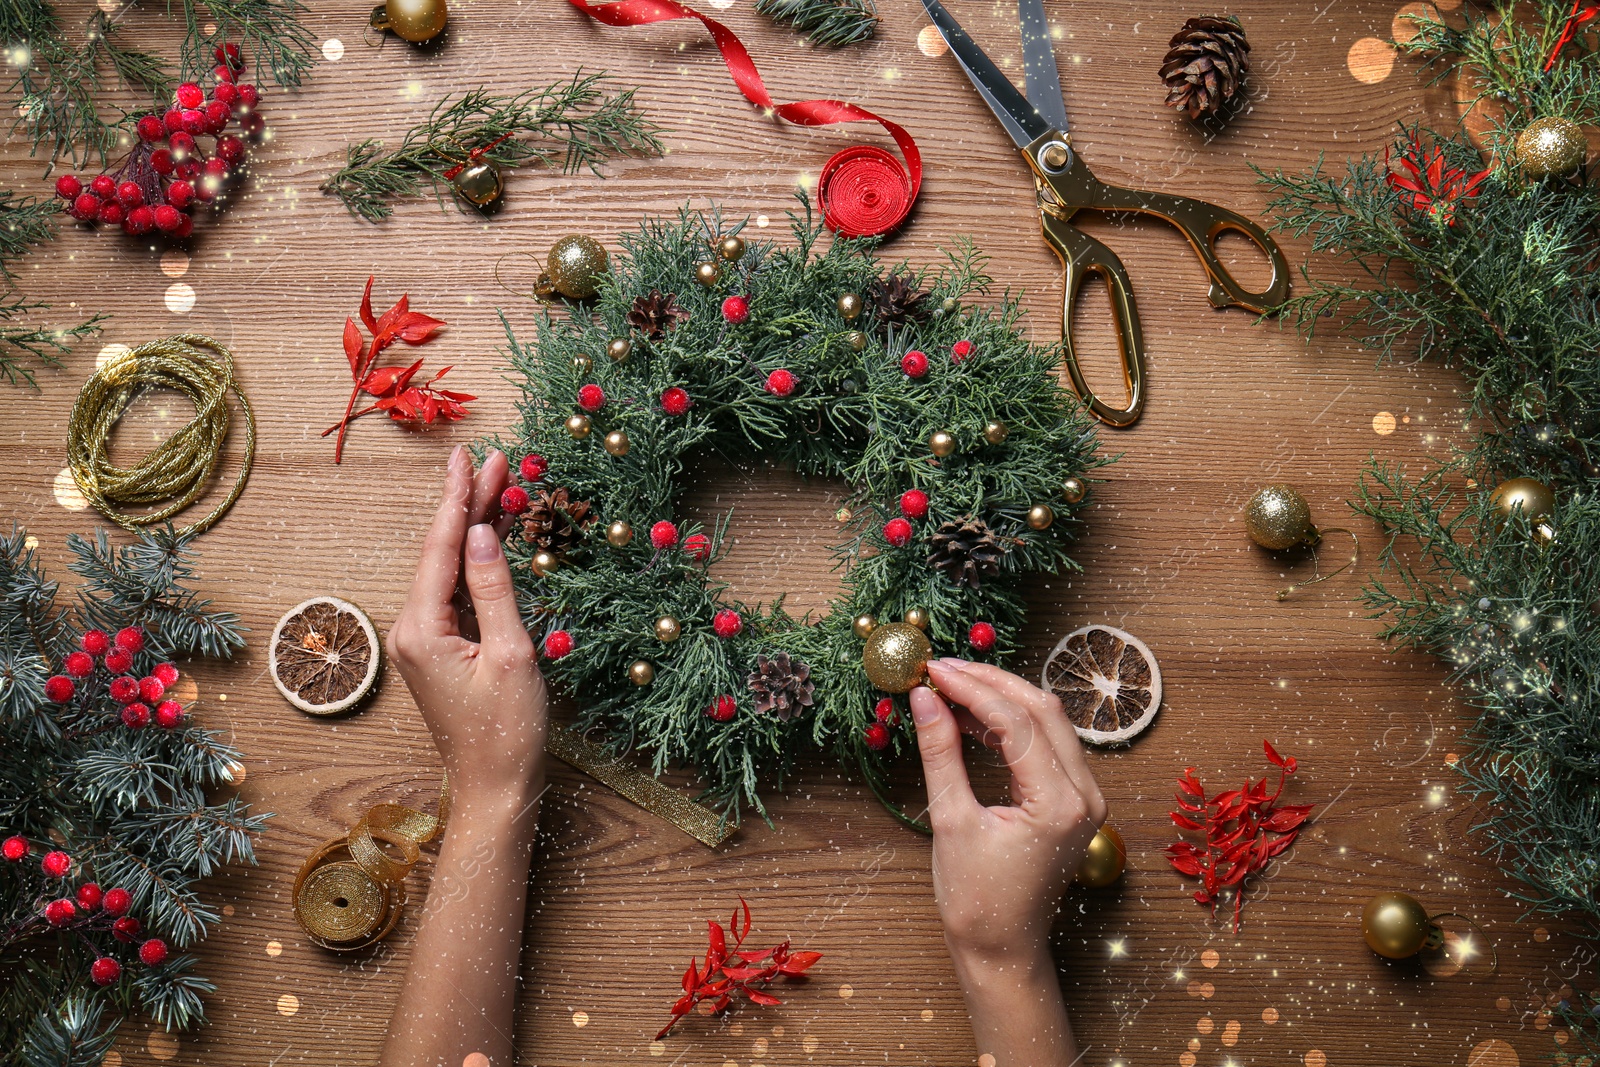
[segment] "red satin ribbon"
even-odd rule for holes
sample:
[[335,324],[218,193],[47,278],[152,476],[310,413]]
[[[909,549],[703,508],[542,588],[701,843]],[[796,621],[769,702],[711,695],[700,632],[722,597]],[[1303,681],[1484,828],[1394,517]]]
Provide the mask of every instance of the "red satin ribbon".
[[883,149],[857,145],[835,154],[824,167],[818,185],[818,198],[823,210],[825,224],[848,237],[873,236],[887,232],[905,220],[919,191],[922,178],[921,155],[907,130],[858,106],[827,98],[779,104],[770,97],[747,50],[729,28],[673,0],[624,0],[594,5],[585,0],[568,0],[575,7],[604,25],[633,26],[690,18],[700,21],[710,32],[736,85],[748,101],[791,123],[803,126],[821,126],[846,122],[875,121],[892,136],[906,160],[904,167]]
[[443,177],[447,180],[452,180],[469,166],[476,163],[489,151],[512,136],[512,132],[507,132],[486,145],[471,150],[467,159],[444,172]]

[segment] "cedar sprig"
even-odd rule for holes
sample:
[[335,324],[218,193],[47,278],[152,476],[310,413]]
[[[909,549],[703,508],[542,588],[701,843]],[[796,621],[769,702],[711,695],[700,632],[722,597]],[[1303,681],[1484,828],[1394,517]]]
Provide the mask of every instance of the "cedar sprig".
[[757,0],[754,10],[776,21],[787,24],[803,34],[815,45],[833,48],[864,42],[874,37],[880,19],[874,0]]
[[0,276],[9,282],[14,280],[12,265],[33,246],[47,242],[55,236],[54,220],[61,210],[60,201],[53,199],[41,200],[30,197],[21,197],[10,191],[0,191]]
[[48,326],[15,321],[31,312],[47,310],[50,305],[11,295],[0,299],[0,378],[13,385],[20,383],[37,387],[35,375],[39,367],[55,368],[61,366],[61,358],[72,350],[74,343],[98,333],[109,316],[100,312],[76,324],[65,326]]
[[214,68],[216,47],[235,43],[257,71],[269,71],[277,85],[298,87],[314,61],[312,48],[317,38],[300,20],[307,7],[301,0],[166,0],[166,9],[184,22],[186,36],[181,50],[183,75],[193,81]]
[[425,121],[408,131],[400,147],[385,151],[384,142],[372,138],[348,146],[346,165],[321,185],[322,191],[338,197],[351,212],[373,222],[392,215],[394,201],[418,196],[431,189],[442,203],[450,184],[445,173],[467,161],[473,151],[503,168],[560,165],[565,174],[587,169],[599,176],[602,161],[623,154],[661,154],[660,129],[635,106],[633,89],[611,92],[602,75],[578,73],[570,80],[507,97],[481,87],[440,101]]

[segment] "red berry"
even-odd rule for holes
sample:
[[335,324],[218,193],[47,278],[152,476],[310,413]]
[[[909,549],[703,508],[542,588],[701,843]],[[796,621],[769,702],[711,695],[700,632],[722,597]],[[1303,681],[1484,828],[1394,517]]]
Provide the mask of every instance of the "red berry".
[[929,498],[926,492],[918,489],[911,489],[901,495],[899,503],[902,514],[909,519],[921,519],[927,517],[929,510]]
[[139,206],[144,202],[143,191],[138,184],[132,181],[124,181],[117,186],[116,193],[117,201],[127,208],[131,208]]
[[124,649],[131,653],[137,653],[143,651],[145,644],[145,633],[142,627],[136,626],[129,626],[118,631],[114,640],[117,647]]
[[180,211],[190,205],[194,197],[194,187],[189,181],[177,180],[169,183],[166,190],[166,199],[168,204]]
[[111,199],[115,195],[116,183],[114,179],[107,175],[102,174],[97,176],[90,181],[89,189],[98,197],[103,200]]
[[178,240],[182,240],[187,238],[192,234],[194,226],[194,221],[192,216],[188,214],[180,213],[179,218],[179,224],[177,228],[171,232],[171,237]]
[[504,490],[500,499],[500,504],[502,511],[515,517],[524,514],[530,506],[530,498],[528,492],[520,486],[509,486]]
[[[137,680],[127,676],[123,676],[112,679],[109,688],[112,699],[121,704],[131,704],[139,699],[139,688]],[[112,657],[109,653],[107,657],[108,665]]]
[[683,552],[697,562],[703,562],[710,557],[712,546],[710,538],[704,533],[695,533],[686,538],[683,543]]
[[236,80],[235,72],[225,65],[218,65],[213,68],[213,76],[219,85],[224,84],[232,85]]
[[77,906],[84,911],[92,911],[99,907],[102,902],[103,894],[101,887],[97,883],[88,882],[79,886],[75,895]]
[[90,969],[90,978],[96,985],[103,986],[111,985],[120,979],[122,972],[122,967],[118,960],[110,957],[101,957],[94,960]]
[[184,109],[181,113],[180,119],[182,132],[192,136],[207,132],[207,118],[204,111],[197,109]]
[[197,152],[197,145],[192,134],[180,130],[171,134],[168,139],[168,146],[176,162],[184,162]]
[[185,161],[177,163],[174,167],[172,176],[175,180],[193,182],[202,172],[201,164],[192,157]]
[[158,966],[168,958],[168,947],[162,939],[152,938],[142,943],[139,949],[139,959],[148,966]]
[[670,416],[678,417],[686,414],[692,405],[691,397],[683,388],[674,386],[667,389],[661,394],[660,402],[663,410]]
[[652,525],[649,536],[652,546],[658,550],[665,550],[677,544],[679,536],[679,532],[675,524],[667,520],[661,520]]
[[76,686],[72,679],[63,675],[56,675],[47,680],[44,687],[44,692],[46,699],[54,703],[61,704],[71,700],[75,692]]
[[728,722],[736,715],[737,705],[735,699],[729,695],[718,695],[704,710],[704,714],[709,718],[717,722]]
[[904,547],[911,541],[913,530],[911,523],[903,518],[895,518],[886,523],[883,529],[884,538],[894,547]]
[[50,925],[58,927],[63,926],[70,922],[76,917],[77,911],[76,907],[71,900],[63,898],[54,900],[46,904],[43,913],[45,918]]
[[951,348],[953,362],[958,364],[971,354],[974,346],[970,340],[963,339],[955,343]]
[[[142,923],[136,918],[129,916],[125,916],[115,920],[111,928],[113,936],[118,940],[124,943],[132,943],[142,931]],[[125,890],[115,889],[107,893],[106,898],[108,912],[110,908],[110,901],[115,894],[122,893],[124,898],[130,897]],[[125,909],[131,902],[131,898],[122,902]]]
[[519,473],[522,480],[531,483],[539,482],[548,470],[548,462],[543,456],[536,454],[524,455],[519,464]]
[[162,729],[174,729],[183,721],[185,714],[183,707],[179,702],[172,700],[164,700],[157,707],[155,711],[155,722]]
[[169,175],[175,170],[175,163],[170,148],[157,148],[150,154],[150,163],[153,170],[158,174],[164,176]]
[[242,163],[245,158],[247,150],[243,140],[235,136],[230,135],[218,139],[217,146],[217,155],[231,167],[236,167]]
[[717,612],[713,621],[713,629],[717,636],[724,639],[729,639],[739,634],[743,628],[743,622],[739,613],[730,609],[724,609]]
[[105,654],[105,662],[106,668],[114,673],[123,673],[132,667],[133,654],[126,649],[118,647],[113,647]]
[[137,124],[137,134],[143,142],[154,142],[160,140],[167,131],[161,117],[152,114],[141,117]]
[[133,235],[141,235],[149,232],[154,226],[154,217],[153,210],[147,206],[142,206],[130,210],[124,220],[123,227],[126,232]]
[[750,310],[749,301],[744,296],[733,295],[724,299],[721,308],[724,319],[731,324],[741,324],[748,319]]
[[213,100],[204,107],[204,115],[208,132],[219,133],[225,128],[231,118],[231,109],[230,105],[219,100]]
[[111,226],[120,226],[125,218],[124,208],[116,202],[103,202],[97,214],[97,221],[103,224]]
[[969,630],[968,641],[970,646],[975,650],[981,653],[986,653],[992,650],[996,643],[997,634],[993,624],[981,621],[973,623]]
[[150,720],[150,709],[146,704],[137,702],[125,705],[121,710],[120,716],[123,724],[129,729],[141,729],[147,726]]
[[175,99],[178,105],[187,109],[193,109],[202,106],[206,95],[199,85],[193,82],[184,82],[177,87],[175,94]]
[[105,893],[103,900],[103,906],[106,912],[113,916],[120,916],[125,914],[131,906],[132,901],[131,894],[124,888],[113,888]]
[[159,700],[164,696],[166,687],[159,678],[152,675],[139,679],[140,697],[147,702],[154,702]]
[[29,852],[28,840],[19,835],[14,835],[5,839],[0,845],[0,853],[8,862],[18,862],[27,856]]
[[172,233],[181,227],[183,216],[177,209],[168,204],[163,204],[155,207],[153,216],[156,227],[163,232]]
[[86,677],[94,671],[94,658],[86,652],[76,651],[67,655],[62,663],[67,673],[76,678]]
[[177,107],[171,107],[162,115],[163,129],[170,134],[176,133],[182,130],[182,109]]
[[578,406],[588,412],[596,412],[604,406],[606,398],[603,389],[597,384],[586,384],[578,391]]
[[245,135],[251,139],[259,142],[265,130],[265,122],[262,115],[252,112],[242,114],[239,124]]
[[63,878],[70,872],[72,861],[70,855],[62,851],[53,850],[46,853],[41,862],[41,868],[46,875],[53,878]]
[[864,740],[868,748],[874,751],[882,751],[889,746],[891,738],[890,732],[886,725],[880,722],[874,722],[866,727],[864,731]]
[[764,387],[767,392],[775,397],[786,398],[794,393],[797,383],[796,375],[786,369],[779,369],[771,372],[768,376]]
[[879,700],[875,706],[874,711],[875,718],[877,722],[886,723],[893,717],[894,709],[892,698],[884,697]]
[[545,639],[543,648],[545,657],[551,660],[559,660],[573,651],[574,643],[572,636],[565,630],[554,630]]
[[230,82],[219,80],[213,91],[213,96],[215,101],[231,106],[238,102],[239,94],[236,86]]
[[100,199],[91,192],[84,192],[75,199],[69,213],[80,222],[91,222],[96,218],[102,203]]
[[214,50],[214,56],[216,63],[232,71],[241,71],[246,67],[239,45],[234,43],[220,44]]
[[259,95],[256,85],[249,83],[237,85],[239,96],[239,101],[242,108],[246,110],[254,109],[259,102]]
[[57,179],[55,186],[56,195],[64,200],[71,201],[75,200],[83,191],[82,181],[74,175],[66,174]]
[[230,168],[228,163],[219,157],[213,157],[206,160],[202,170],[205,175],[225,181],[230,175]]
[[926,375],[930,364],[925,354],[918,350],[910,350],[905,353],[901,360],[901,368],[906,375],[915,379],[920,379]]
[[170,687],[179,679],[180,673],[175,664],[169,661],[156,665],[151,674],[160,681],[163,686]]

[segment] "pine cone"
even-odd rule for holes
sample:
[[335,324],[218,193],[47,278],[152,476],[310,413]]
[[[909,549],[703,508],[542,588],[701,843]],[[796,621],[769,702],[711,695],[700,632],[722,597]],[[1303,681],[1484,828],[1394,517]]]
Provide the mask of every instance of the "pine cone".
[[758,656],[757,669],[748,676],[748,684],[756,698],[755,708],[758,712],[771,714],[781,720],[788,720],[802,713],[804,708],[812,706],[814,685],[810,678],[810,667],[804,663],[792,660],[787,653],[779,652],[772,657]]
[[998,574],[1005,548],[1001,540],[984,521],[969,516],[959,521],[945,521],[932,533],[928,562],[956,585],[978,590],[983,580]]
[[929,294],[914,289],[912,282],[897,272],[880,281],[875,281],[869,286],[867,295],[878,321],[885,324],[904,325],[908,322],[922,322],[928,317],[929,311],[922,306]]
[[689,312],[676,304],[675,294],[669,293],[664,294],[654,288],[648,295],[637,297],[627,317],[628,324],[653,340],[659,340],[670,330],[689,318]]
[[528,510],[522,515],[523,539],[537,548],[562,558],[575,547],[586,527],[594,521],[592,505],[586,501],[572,501],[566,488],[556,488],[551,490],[535,490],[531,495]]
[[1166,104],[1186,112],[1191,120],[1217,114],[1242,96],[1245,78],[1249,71],[1249,45],[1242,26],[1235,16],[1191,17],[1173,38],[1159,74],[1169,89]]

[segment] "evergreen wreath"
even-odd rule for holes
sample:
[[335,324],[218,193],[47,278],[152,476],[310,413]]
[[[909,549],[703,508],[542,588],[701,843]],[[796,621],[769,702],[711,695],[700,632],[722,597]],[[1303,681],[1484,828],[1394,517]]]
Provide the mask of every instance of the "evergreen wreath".
[[33,1067],[88,1067],[102,1062],[124,1017],[141,1010],[166,1029],[187,1029],[205,1022],[200,994],[213,989],[186,952],[218,918],[196,885],[228,863],[254,863],[253,842],[267,817],[251,813],[236,795],[207,798],[233,781],[239,754],[212,731],[196,726],[169,689],[179,678],[174,657],[227,658],[244,645],[236,615],[217,611],[191,591],[189,540],[168,530],[142,532],[134,544],[114,549],[103,530],[92,540],[72,536],[73,570],[84,579],[75,609],[57,607],[57,583],[46,578],[22,530],[0,539],[0,816],[0,1064]]
[[[1030,344],[1019,328],[1020,307],[1008,296],[990,307],[969,302],[990,288],[983,257],[962,240],[935,271],[879,264],[874,241],[837,238],[820,250],[821,229],[803,195],[803,216],[791,212],[793,246],[745,239],[715,211],[647,221],[629,236],[592,305],[573,305],[569,317],[542,316],[535,345],[520,344],[507,324],[510,359],[522,382],[521,422],[504,446],[519,462],[524,485],[511,486],[502,504],[521,519],[507,539],[527,622],[540,641],[549,674],[580,701],[579,726],[651,757],[656,773],[683,762],[699,770],[709,800],[736,822],[745,803],[765,815],[758,787],[782,775],[806,746],[829,747],[878,786],[886,760],[915,747],[905,696],[876,692],[862,667],[864,616],[890,623],[919,610],[936,653],[1001,659],[1015,647],[1030,575],[1080,569],[1068,555],[1088,472],[1103,463],[1090,421],[1059,379],[1060,347]],[[831,612],[814,621],[730,601],[707,569],[723,550],[732,515],[703,529],[677,514],[685,458],[697,450],[780,461],[805,475],[844,479],[851,487],[836,553],[845,587]]]

